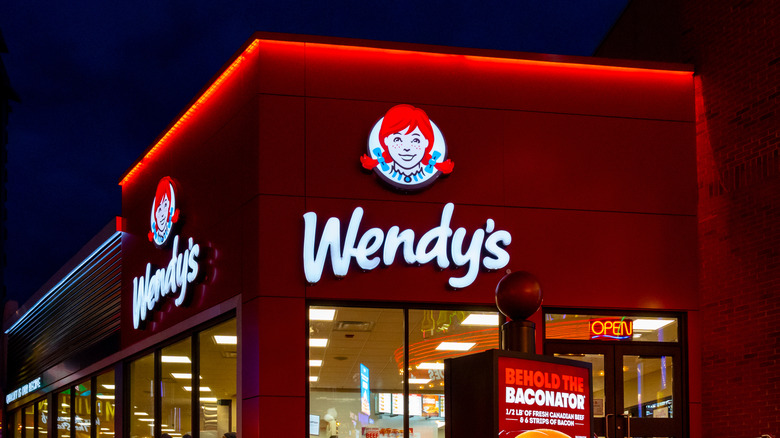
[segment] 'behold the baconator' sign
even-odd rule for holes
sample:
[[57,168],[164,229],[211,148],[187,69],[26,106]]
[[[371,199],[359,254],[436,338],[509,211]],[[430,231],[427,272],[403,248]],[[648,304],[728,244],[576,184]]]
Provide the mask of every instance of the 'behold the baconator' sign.
[[448,283],[453,288],[465,288],[475,281],[481,266],[492,271],[508,266],[510,255],[504,248],[512,242],[509,231],[497,229],[493,219],[487,219],[485,226],[474,231],[466,247],[467,231],[463,226],[453,231],[450,225],[455,205],[448,203],[443,208],[439,225],[422,234],[419,240],[415,240],[415,232],[410,229],[401,230],[399,226],[392,226],[386,231],[379,228],[368,229],[362,235],[358,235],[363,213],[361,206],[354,209],[344,239],[341,239],[341,226],[338,218],[332,217],[325,223],[318,246],[315,245],[317,222],[316,212],[304,213],[305,230],[303,256],[305,276],[309,283],[317,283],[320,279],[329,254],[334,275],[341,277],[346,276],[353,258],[361,269],[368,271],[375,269],[382,263],[387,266],[392,265],[400,248],[406,264],[425,264],[435,260],[439,268],[444,269],[453,264],[458,267],[467,266],[466,273],[459,277],[450,277]]
[[580,367],[548,362],[509,357],[498,357],[498,414],[499,438],[533,438],[543,436],[553,438],[590,438],[591,396],[592,392],[590,370]]

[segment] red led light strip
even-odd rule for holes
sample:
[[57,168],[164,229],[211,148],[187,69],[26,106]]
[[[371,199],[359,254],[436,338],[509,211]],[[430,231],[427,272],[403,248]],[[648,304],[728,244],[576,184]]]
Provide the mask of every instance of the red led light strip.
[[256,38],[247,48],[214,82],[163,136],[124,177],[119,184],[121,186],[128,182],[134,175],[140,171],[146,161],[150,160],[154,156],[167,144],[170,139],[199,109],[216,91],[223,83],[229,79],[247,58],[247,57],[253,53],[262,41]]
[[693,72],[688,70],[679,70],[659,68],[596,64],[563,60],[559,61],[553,60],[527,59],[481,55],[464,55],[453,53],[442,53],[397,49],[360,46],[352,46],[322,43],[315,43],[307,42],[306,47],[325,49],[336,49],[357,52],[380,52],[388,54],[396,54],[425,56],[433,58],[460,57],[467,60],[478,62],[500,63],[518,65],[541,67],[570,68],[599,71],[610,71],[626,73],[641,73],[654,75],[693,76]]
[[[335,48],[344,50],[395,53],[422,55],[432,57],[462,56],[466,59],[484,62],[506,63],[533,66],[550,66],[575,68],[606,71],[635,72],[640,72],[652,74],[663,74],[692,76],[693,72],[687,71],[665,70],[660,69],[582,64],[574,62],[562,62],[494,57],[488,56],[461,55],[392,49],[307,42],[303,43],[313,48]],[[195,113],[203,103],[209,99],[224,82],[230,78],[250,54],[254,52],[263,40],[255,39],[247,48],[217,79],[203,94],[135,165],[124,177],[119,184],[124,185],[137,174],[146,162],[156,155],[159,150],[167,144],[170,139]]]

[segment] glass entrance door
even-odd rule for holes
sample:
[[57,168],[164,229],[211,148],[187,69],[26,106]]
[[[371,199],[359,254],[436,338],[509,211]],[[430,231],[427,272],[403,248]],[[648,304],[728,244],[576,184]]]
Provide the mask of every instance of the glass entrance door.
[[545,346],[545,354],[592,363],[594,432],[600,437],[611,438],[642,437],[682,437],[682,398],[679,348],[648,345],[591,345],[569,342],[548,342]]

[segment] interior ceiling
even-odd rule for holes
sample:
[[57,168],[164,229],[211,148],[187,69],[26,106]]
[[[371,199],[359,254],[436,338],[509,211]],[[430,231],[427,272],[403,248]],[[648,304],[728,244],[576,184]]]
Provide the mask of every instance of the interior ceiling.
[[[403,363],[404,323],[403,310],[396,309],[338,308],[333,321],[310,321],[310,338],[328,338],[327,347],[309,347],[310,360],[323,360],[321,367],[310,367],[310,375],[319,379],[310,383],[312,389],[344,390],[358,390],[361,363],[370,369],[370,385],[372,392],[403,392]],[[431,379],[423,389],[442,392],[443,374],[416,369],[416,365],[422,362],[440,362],[446,357],[454,357],[498,347],[498,327],[472,326],[463,326],[459,324],[470,313],[459,311],[434,311],[413,310],[409,312],[410,326],[409,333],[411,378]],[[464,352],[447,351],[443,352],[435,349],[442,341],[473,342],[477,343],[471,350]],[[422,385],[411,385],[413,390],[422,391]],[[348,327],[363,328],[349,331]]]

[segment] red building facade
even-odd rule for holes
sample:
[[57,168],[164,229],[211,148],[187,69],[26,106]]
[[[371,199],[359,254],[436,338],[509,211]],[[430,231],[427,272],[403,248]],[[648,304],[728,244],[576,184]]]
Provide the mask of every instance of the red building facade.
[[[271,433],[295,436],[369,436],[394,433],[421,438],[443,435],[443,382],[436,366],[444,358],[496,347],[498,340],[494,290],[507,269],[533,272],[543,285],[544,307],[536,314],[538,351],[594,363],[596,432],[619,437],[628,430],[660,436],[698,436],[701,341],[698,287],[694,78],[685,65],[613,61],[257,33],[122,179],[121,258],[119,345],[89,365],[41,370],[40,387],[8,402],[12,428],[34,421],[29,430],[55,432],[55,426],[41,424],[42,413],[86,396],[79,383],[87,379],[96,388],[108,369],[116,382],[114,434],[216,436],[231,430],[248,437]],[[435,130],[403,122],[401,128],[379,128],[398,104],[422,109]],[[606,317],[632,321],[630,337],[592,338],[589,323]],[[422,140],[421,156],[395,151],[373,128],[404,141]],[[96,434],[101,403],[97,394],[89,413]],[[426,188],[387,184],[405,178],[425,180]],[[27,327],[22,316],[6,331],[11,339]],[[9,379],[19,385],[35,375],[23,369]],[[492,316],[495,322],[467,323],[470,316]],[[371,389],[364,398],[356,382],[365,378]],[[441,346],[447,342],[469,347],[457,353]],[[70,428],[78,428],[77,414],[70,414]],[[210,368],[214,360],[223,365],[220,373]]]

